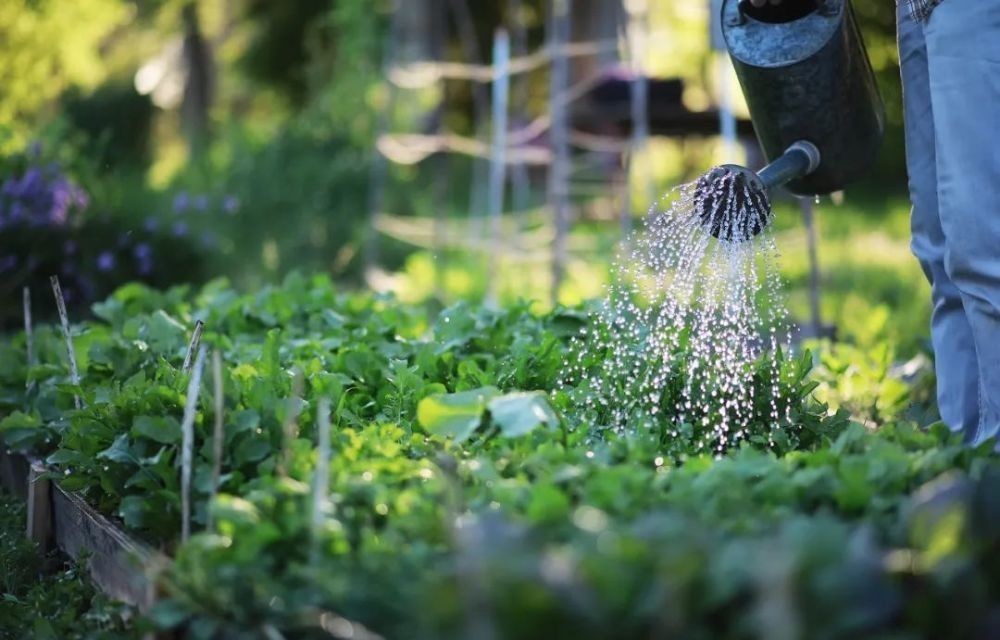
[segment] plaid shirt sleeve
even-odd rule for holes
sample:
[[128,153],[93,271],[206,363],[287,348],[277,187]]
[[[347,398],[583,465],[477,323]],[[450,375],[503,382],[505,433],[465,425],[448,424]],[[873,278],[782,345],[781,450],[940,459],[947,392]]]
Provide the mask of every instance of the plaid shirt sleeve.
[[913,19],[918,22],[925,21],[930,15],[932,11],[943,0],[899,0],[907,5],[910,14]]

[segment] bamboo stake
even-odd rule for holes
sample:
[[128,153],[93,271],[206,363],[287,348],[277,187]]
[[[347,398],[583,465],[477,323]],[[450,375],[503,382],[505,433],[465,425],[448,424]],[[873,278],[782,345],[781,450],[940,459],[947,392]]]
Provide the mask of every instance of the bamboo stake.
[[[649,132],[648,117],[648,81],[646,76],[645,59],[647,51],[647,9],[643,3],[637,3],[629,12],[626,29],[629,45],[630,65],[633,76],[630,85],[630,113],[633,125],[625,171],[625,188],[620,222],[623,239],[628,239],[632,229],[631,177],[637,174],[642,181],[645,200],[642,206],[647,206],[654,199],[647,160],[645,153],[648,145]],[[645,164],[640,167],[639,159]]]
[[204,327],[204,323],[200,320],[197,320],[187,350],[182,367],[183,373],[189,373],[193,363],[193,359],[199,348]]
[[[56,302],[61,324],[62,331],[66,344],[69,362],[71,381],[73,385],[79,385],[80,381],[67,311],[64,298],[59,281],[58,276],[53,275],[49,278]],[[74,393],[74,405],[76,409],[82,409],[82,401],[78,394]]]
[[[514,244],[520,244],[520,233],[524,230],[526,213],[529,207],[531,185],[527,168],[523,162],[513,162],[511,168],[511,181],[512,185],[511,204],[516,216]],[[513,76],[514,60],[527,52],[527,36],[524,21],[522,0],[508,0],[508,11],[511,23],[511,59],[507,74]],[[523,77],[516,81],[512,76],[511,82],[511,100],[514,118],[519,122],[525,119],[524,107],[529,102],[530,92],[529,82]]]
[[[478,64],[480,59],[480,46],[468,0],[449,0],[449,6],[454,17],[463,57],[469,62]],[[472,237],[477,240],[481,237],[481,220],[485,207],[483,200],[486,195],[483,184],[487,179],[488,163],[478,161],[473,159],[472,184],[470,190],[469,214],[473,222],[472,229],[473,233]],[[489,110],[489,99],[485,89],[481,83],[476,83],[471,87],[473,103],[473,120],[474,138],[478,144],[484,138]],[[491,77],[493,73],[493,65],[485,65]]]
[[[557,102],[557,98],[564,92],[569,83],[570,71],[567,56],[560,54],[553,57],[550,84],[551,139],[553,148],[553,161],[549,171],[549,202],[552,209],[555,227],[555,236],[552,248],[552,267],[551,298],[553,306],[558,303],[559,291],[565,274],[567,258],[567,237],[569,229],[569,217],[568,184],[570,167],[568,110],[566,104]],[[571,18],[568,0],[552,0],[549,30],[550,45],[554,52],[570,40]]]
[[[447,268],[447,257],[445,249],[447,245],[447,223],[450,215],[449,208],[450,200],[448,196],[451,184],[450,173],[452,159],[443,154],[436,154],[434,161],[434,177],[432,187],[432,198],[434,205],[433,227],[434,297],[437,301],[445,300],[445,276]],[[430,38],[432,45],[432,55],[436,58],[442,58],[446,55],[445,46],[449,36],[447,3],[443,1],[433,2],[432,29]],[[438,82],[440,97],[432,113],[428,130],[433,130],[438,136],[445,133],[445,115],[448,109],[449,97],[449,83],[442,77]]]
[[[35,365],[35,360],[33,336],[30,289],[26,285],[23,289],[23,303],[24,325],[26,349],[26,361],[28,370]],[[30,370],[26,376],[26,389],[30,390],[34,386],[33,382],[30,378]]]
[[205,348],[201,347],[198,351],[188,385],[186,403],[182,421],[181,482],[182,516],[182,531],[181,536],[182,542],[186,542],[190,537],[191,523],[191,490],[192,464],[194,441],[194,423],[205,357]]
[[493,128],[489,188],[489,204],[491,224],[491,244],[486,275],[487,281],[486,302],[491,305],[496,303],[497,274],[499,254],[503,247],[501,220],[504,203],[504,194],[506,179],[506,163],[509,84],[509,75],[507,71],[510,55],[510,39],[505,29],[498,29],[494,37],[493,50],[493,61],[496,68],[496,74],[492,89],[492,120]]
[[330,435],[330,399],[325,397],[320,399],[317,407],[318,457],[314,473],[311,522],[312,550],[313,557],[317,558],[319,554],[319,537],[325,512],[329,481],[329,462],[331,446]]
[[[388,178],[388,159],[377,143],[372,150],[369,180],[368,201],[368,220],[363,241],[364,278],[370,282],[379,266],[380,252],[378,229],[385,198],[386,185]],[[397,56],[397,41],[400,30],[399,5],[394,1],[390,21],[388,36],[384,44],[384,58],[381,77],[386,77]],[[388,87],[388,100],[384,108],[378,110],[375,127],[376,141],[390,132],[398,92],[395,84],[390,83]]]
[[[210,504],[217,495],[220,483],[222,456],[223,451],[224,423],[223,419],[224,403],[221,356],[219,350],[213,350],[212,365],[214,388],[214,401],[215,421],[213,435],[213,455]],[[211,531],[213,527],[213,520],[210,508],[207,515],[206,529]]]
[[277,466],[276,472],[281,476],[287,475],[290,458],[290,450],[292,441],[298,436],[298,419],[300,415],[303,402],[302,398],[303,394],[304,380],[303,371],[296,369],[293,377],[291,395],[287,402],[287,412],[282,427],[282,447]]
[[818,245],[814,209],[814,202],[810,198],[804,197],[799,199],[806,235],[809,265],[809,294],[810,322],[812,326],[813,337],[818,338],[823,336],[823,327],[821,313],[821,298],[820,269],[818,251]]

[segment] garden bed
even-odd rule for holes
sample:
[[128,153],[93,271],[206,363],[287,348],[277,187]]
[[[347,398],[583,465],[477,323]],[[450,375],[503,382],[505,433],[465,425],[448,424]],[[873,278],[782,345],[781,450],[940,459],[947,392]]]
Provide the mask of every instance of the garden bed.
[[[114,575],[141,575],[121,559],[145,548],[162,548],[169,559],[154,580],[160,599],[147,613],[154,624],[195,637],[494,637],[739,637],[788,634],[793,637],[882,637],[903,632],[925,637],[989,637],[1000,614],[1000,470],[988,446],[970,450],[939,425],[926,431],[902,422],[868,429],[810,399],[809,358],[780,359],[781,392],[790,420],[774,425],[764,405],[742,444],[719,454],[697,450],[697,425],[635,419],[627,430],[609,429],[601,408],[586,405],[587,381],[561,381],[566,360],[597,371],[601,354],[573,351],[570,342],[588,322],[586,314],[570,309],[537,316],[526,305],[498,311],[460,304],[430,319],[423,310],[378,297],[338,293],[327,281],[292,277],[281,286],[244,296],[217,282],[197,291],[154,291],[132,285],[94,308],[98,319],[73,328],[81,381],[69,382],[63,339],[54,327],[35,331],[37,363],[26,367],[22,335],[0,346],[0,435],[7,445],[44,458],[53,488],[56,539],[72,551],[91,544],[106,560],[91,565]],[[97,581],[127,598],[148,603],[150,581]],[[203,343],[220,358],[186,358],[192,329],[204,322]],[[671,384],[662,400],[665,409],[677,402],[681,385]],[[185,505],[189,505],[190,538],[184,540]],[[761,371],[753,371],[755,383],[770,384]],[[961,611],[949,605],[961,593]]]
[[154,601],[156,572],[165,569],[168,559],[130,536],[117,524],[95,510],[80,497],[57,486],[50,486],[50,481],[37,472],[43,468],[37,462],[33,465],[27,456],[11,452],[0,452],[0,485],[8,492],[28,502],[28,536],[44,550],[52,543],[69,558],[86,558],[86,566],[93,584],[105,595],[114,600],[136,608],[140,612],[148,611]]

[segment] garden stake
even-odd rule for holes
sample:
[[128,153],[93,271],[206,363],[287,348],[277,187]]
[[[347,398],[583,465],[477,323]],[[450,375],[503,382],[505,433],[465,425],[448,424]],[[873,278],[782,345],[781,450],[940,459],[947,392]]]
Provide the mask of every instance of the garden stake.
[[[221,473],[221,465],[223,441],[223,413],[224,407],[223,384],[221,361],[221,356],[219,350],[214,350],[212,359],[213,371],[215,420],[213,435],[213,458],[211,482],[211,493],[209,504],[213,501],[218,491]],[[206,529],[211,531],[213,527],[212,510],[208,508]]]
[[35,363],[33,343],[33,338],[31,308],[30,289],[26,285],[23,289],[23,301],[24,323],[26,350],[26,360],[29,371],[26,381],[26,389],[30,390],[34,386],[30,378],[30,369]]
[[291,443],[298,435],[298,418],[302,409],[303,401],[302,397],[303,393],[304,381],[303,373],[300,369],[296,369],[293,378],[291,394],[287,404],[287,413],[282,428],[282,446],[276,470],[279,475],[286,476],[289,462]]
[[197,320],[195,325],[182,367],[182,371],[189,374],[193,358],[198,351],[204,326],[204,324],[201,320]]
[[330,399],[325,397],[320,399],[317,408],[317,418],[318,442],[317,461],[314,473],[311,522],[312,552],[314,560],[318,559],[320,547],[319,538],[320,531],[325,513],[325,504],[327,499],[329,478],[330,438]]
[[492,305],[496,303],[497,278],[496,274],[500,253],[503,249],[503,242],[501,222],[504,204],[504,197],[506,178],[506,166],[507,134],[508,122],[510,41],[506,30],[501,28],[496,31],[493,46],[494,78],[492,86],[492,141],[490,159],[490,169],[488,189],[489,212],[491,223],[491,242],[487,264],[486,303]]
[[[62,331],[66,344],[69,362],[71,381],[73,385],[78,386],[80,381],[67,312],[64,299],[59,282],[58,276],[51,276],[50,281],[56,302],[61,324]],[[74,392],[74,404],[76,409],[82,409],[82,401],[78,394]]]
[[567,101],[562,98],[570,86],[570,63],[562,48],[570,42],[571,32],[571,14],[568,0],[552,0],[549,21],[547,25],[549,48],[553,52],[549,91],[549,107],[551,115],[550,138],[553,149],[553,157],[548,176],[548,204],[552,213],[555,235],[552,244],[551,267],[551,287],[550,298],[553,305],[558,303],[560,289],[565,275],[567,258],[567,237],[570,225],[570,205],[569,182],[571,169],[570,142]]
[[190,535],[191,502],[190,498],[192,469],[192,457],[194,442],[194,423],[205,355],[205,350],[203,346],[198,352],[191,377],[188,384],[186,403],[182,421],[181,484],[182,516],[182,542],[186,542]]

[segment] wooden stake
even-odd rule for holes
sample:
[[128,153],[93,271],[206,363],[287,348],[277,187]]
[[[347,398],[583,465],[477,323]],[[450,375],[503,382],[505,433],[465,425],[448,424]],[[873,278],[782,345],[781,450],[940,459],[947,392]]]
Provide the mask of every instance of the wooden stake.
[[182,542],[186,542],[190,536],[191,522],[191,488],[192,464],[194,441],[194,423],[205,355],[205,350],[203,346],[198,351],[188,386],[186,402],[182,423],[181,480],[182,520]]
[[[51,276],[50,281],[56,302],[61,324],[62,331],[66,344],[69,362],[71,382],[75,385],[80,385],[80,380],[75,355],[69,321],[64,298],[61,289],[58,276]],[[82,409],[82,401],[78,394],[74,394],[74,404],[76,409]]]
[[[379,237],[379,228],[384,206],[386,186],[389,176],[388,160],[375,144],[372,151],[369,180],[368,203],[368,219],[363,242],[363,250],[364,278],[370,283],[379,267],[380,254]],[[393,3],[388,32],[384,44],[384,59],[380,76],[385,79],[395,62],[400,30],[400,11],[397,3]],[[375,127],[376,141],[381,136],[390,132],[398,93],[398,88],[391,82],[388,88],[388,99],[385,107],[377,110]]]
[[[214,388],[215,421],[213,435],[213,457],[211,481],[211,494],[209,504],[213,501],[218,492],[220,482],[224,432],[224,423],[223,419],[224,403],[222,369],[220,352],[216,349],[213,353],[212,364]],[[206,529],[211,531],[214,526],[210,508],[207,515]]]
[[818,338],[822,337],[824,328],[822,323],[821,310],[820,271],[818,252],[818,241],[816,229],[813,200],[807,197],[803,197],[799,199],[806,234],[809,264],[809,293],[810,321],[812,325],[813,337]]
[[493,128],[489,183],[489,208],[491,223],[491,247],[486,274],[487,281],[486,302],[491,305],[496,303],[499,255],[503,247],[501,221],[504,204],[504,195],[506,180],[506,164],[509,82],[510,40],[505,29],[497,29],[493,45],[493,61],[495,72],[492,95],[492,124]]
[[192,365],[194,356],[198,353],[198,349],[200,345],[204,324],[201,320],[197,320],[195,325],[182,367],[183,373],[189,373]]
[[[475,64],[481,63],[480,44],[476,31],[474,19],[467,0],[449,0],[449,6],[455,22],[464,60],[468,63]],[[487,179],[488,164],[473,158],[473,167],[472,184],[470,190],[469,215],[471,219],[471,240],[475,243],[482,241],[481,217],[486,204],[482,201],[486,193],[483,186]],[[473,127],[475,140],[482,141],[485,137],[489,107],[489,98],[482,83],[476,82],[471,87],[473,106]],[[491,82],[493,70],[491,67],[489,74]]]
[[568,0],[552,0],[549,29],[549,45],[553,52],[552,67],[550,75],[550,106],[551,118],[550,137],[553,148],[553,159],[549,171],[548,196],[554,219],[555,235],[552,247],[552,267],[551,298],[553,306],[558,303],[559,293],[565,275],[567,259],[567,238],[570,224],[569,199],[569,185],[570,161],[568,109],[567,102],[561,98],[569,85],[570,73],[568,59],[561,49],[570,41],[571,19]]
[[52,526],[52,512],[50,482],[45,476],[46,470],[41,461],[33,461],[30,467],[27,482],[27,537],[36,543],[41,551],[47,551],[51,540]]
[[[23,303],[24,325],[26,348],[26,361],[28,370],[35,365],[35,360],[33,340],[33,334],[30,289],[26,285],[23,289]],[[34,386],[29,376],[26,376],[26,388],[30,390]]]
[[293,377],[291,395],[287,403],[287,412],[282,429],[282,448],[277,467],[277,473],[282,476],[287,475],[290,458],[291,443],[298,435],[298,420],[303,403],[302,399],[304,384],[304,378],[303,373],[300,369],[296,369]]
[[323,521],[328,493],[329,475],[329,462],[331,446],[330,435],[330,399],[325,397],[320,399],[317,407],[318,457],[314,472],[312,501],[311,530],[313,547],[312,551],[313,557],[318,557],[319,551],[319,536]]

